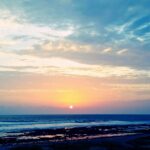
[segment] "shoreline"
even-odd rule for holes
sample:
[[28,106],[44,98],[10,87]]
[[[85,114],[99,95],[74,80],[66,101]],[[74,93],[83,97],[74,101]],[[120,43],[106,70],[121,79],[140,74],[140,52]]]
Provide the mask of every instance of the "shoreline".
[[150,142],[149,144],[150,138],[150,134],[137,134],[135,135],[129,135],[121,136],[107,137],[95,138],[89,139],[73,140],[67,141],[69,140],[63,141],[44,141],[32,142],[30,141],[22,143],[14,143],[10,144],[0,145],[0,150],[122,150],[149,150],[150,146]]
[[[19,149],[22,149],[29,146],[34,147],[38,146],[41,150],[43,150],[43,147],[50,147],[54,149],[55,145],[62,147],[63,146],[67,146],[69,142],[71,145],[70,144],[71,148],[74,144],[75,148],[78,144],[83,150],[82,143],[83,142],[90,147],[91,146],[97,141],[103,145],[101,142],[103,141],[107,143],[106,148],[108,143],[109,146],[109,141],[115,140],[113,143],[117,145],[122,141],[123,145],[129,140],[135,140],[138,138],[142,138],[142,142],[144,137],[148,137],[144,140],[150,139],[150,124],[144,124],[140,125],[120,125],[102,126],[98,126],[80,127],[70,128],[50,129],[46,129],[27,131],[17,135],[18,134],[4,137],[6,136],[0,138],[0,150],[14,150],[20,147],[23,147]],[[135,144],[139,146],[139,143]],[[30,149],[34,149],[36,148],[32,148]],[[134,144],[129,144],[132,145]]]

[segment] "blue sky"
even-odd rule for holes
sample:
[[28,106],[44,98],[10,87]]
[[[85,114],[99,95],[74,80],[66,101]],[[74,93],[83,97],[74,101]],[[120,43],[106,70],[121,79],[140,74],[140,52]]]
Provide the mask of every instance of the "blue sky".
[[[102,97],[110,102],[117,101],[121,102],[127,100],[127,103],[135,103],[134,113],[138,113],[139,107],[144,109],[150,101],[150,42],[150,21],[149,0],[140,0],[136,1],[128,0],[125,1],[121,0],[60,0],[16,0],[12,1],[6,0],[1,0],[0,3],[0,80],[0,106],[6,108],[5,112],[12,107],[12,110],[23,104],[24,98],[15,95],[19,94],[25,94],[29,91],[40,90],[39,82],[43,83],[42,89],[48,90],[54,86],[47,86],[47,83],[55,82],[58,91],[59,87],[59,83],[47,78],[60,77],[66,78],[60,81],[63,83],[70,78],[80,78],[75,80],[81,81],[86,78],[86,83],[91,82],[93,90],[105,88],[109,95],[112,91],[117,88],[116,96],[119,92],[120,97],[111,98]],[[122,113],[119,108],[109,108],[108,111],[112,113],[116,111]],[[49,107],[54,107],[54,114],[58,110],[57,106],[50,105]],[[150,113],[147,108],[143,113]],[[93,107],[87,111],[93,112]],[[131,108],[126,107],[126,109],[131,111]],[[97,108],[97,113],[99,113],[99,108]],[[93,83],[94,79],[98,82]],[[82,90],[86,88],[83,85]],[[140,104],[142,100],[143,105]],[[29,102],[27,106],[29,109]],[[12,103],[16,104],[12,106]]]

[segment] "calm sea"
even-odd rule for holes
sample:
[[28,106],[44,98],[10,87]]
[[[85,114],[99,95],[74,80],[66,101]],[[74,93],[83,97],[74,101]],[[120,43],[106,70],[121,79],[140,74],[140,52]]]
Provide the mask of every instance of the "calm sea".
[[7,115],[3,116],[0,116],[0,136],[2,136],[12,133],[18,133],[24,131],[38,129],[55,128],[72,127],[87,126],[106,125],[117,125],[136,124],[150,124],[150,115]]

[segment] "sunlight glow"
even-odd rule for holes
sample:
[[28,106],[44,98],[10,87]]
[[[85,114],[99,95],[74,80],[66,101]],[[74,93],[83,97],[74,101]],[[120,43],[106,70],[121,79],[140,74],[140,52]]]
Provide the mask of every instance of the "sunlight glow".
[[70,104],[69,109],[74,109],[74,107],[75,106],[71,105]]

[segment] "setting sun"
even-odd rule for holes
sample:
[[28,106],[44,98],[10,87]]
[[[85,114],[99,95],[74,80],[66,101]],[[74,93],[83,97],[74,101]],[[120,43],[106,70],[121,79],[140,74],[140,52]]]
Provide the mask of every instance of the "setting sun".
[[75,106],[71,105],[70,104],[69,109],[74,109],[74,107]]

